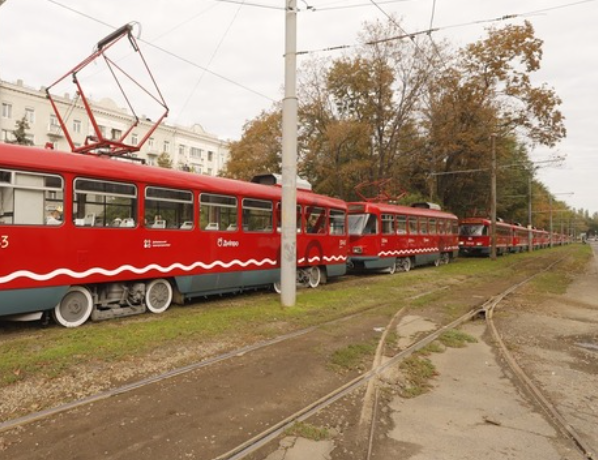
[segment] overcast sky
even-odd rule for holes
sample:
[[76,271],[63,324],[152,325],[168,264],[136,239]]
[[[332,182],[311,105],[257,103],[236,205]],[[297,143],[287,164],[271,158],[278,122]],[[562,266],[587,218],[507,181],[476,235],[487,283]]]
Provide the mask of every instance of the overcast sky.
[[[21,79],[26,85],[36,88],[48,86],[90,54],[96,42],[116,28],[134,20],[141,25],[142,49],[170,109],[168,123],[184,125],[201,124],[205,130],[223,139],[239,139],[244,123],[279,101],[283,95],[285,14],[283,1],[267,0],[229,1],[207,0],[7,0],[0,8],[0,79],[11,82]],[[538,176],[558,198],[577,208],[598,212],[598,154],[596,138],[598,127],[598,0],[579,1],[569,0],[404,0],[299,0],[298,51],[308,51],[355,44],[364,21],[386,20],[385,13],[401,16],[404,29],[413,32],[434,27],[442,29],[432,35],[437,40],[446,39],[458,47],[481,38],[489,25],[520,24],[526,19],[533,23],[538,38],[545,40],[542,69],[533,80],[548,83],[562,99],[568,137],[554,149],[537,148],[531,158],[538,162],[561,154],[567,158],[560,167],[541,167]],[[507,15],[519,15],[506,21],[486,22]],[[341,55],[337,52],[322,55],[335,57]]]

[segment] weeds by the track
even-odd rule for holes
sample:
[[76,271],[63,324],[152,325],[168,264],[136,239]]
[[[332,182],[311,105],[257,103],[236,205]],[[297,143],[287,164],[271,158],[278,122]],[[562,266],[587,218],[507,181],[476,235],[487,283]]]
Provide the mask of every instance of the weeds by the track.
[[285,436],[296,436],[315,441],[320,441],[328,439],[331,437],[328,429],[320,427],[318,427],[306,422],[297,422],[285,431]]

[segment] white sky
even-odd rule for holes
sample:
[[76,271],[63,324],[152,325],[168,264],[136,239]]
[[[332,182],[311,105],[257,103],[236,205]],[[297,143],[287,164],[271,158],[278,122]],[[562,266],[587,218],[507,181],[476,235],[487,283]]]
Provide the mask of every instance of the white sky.
[[[27,0],[8,0],[0,8],[0,79],[12,82],[20,79],[33,88],[48,86],[90,54],[95,44],[113,30],[102,23],[118,27],[135,20],[142,25],[141,39],[184,58],[188,63],[141,42],[141,47],[170,109],[169,122],[184,125],[199,123],[208,131],[224,139],[239,139],[244,124],[282,98],[284,75],[284,1],[248,0],[244,5],[214,0]],[[540,168],[538,176],[558,198],[577,208],[598,212],[598,152],[596,148],[598,95],[598,0],[577,1],[573,0],[436,0],[433,26],[438,28],[481,21],[477,24],[441,30],[433,34],[435,40],[447,39],[457,47],[481,38],[489,24],[480,22],[514,14],[522,15],[507,22],[520,25],[527,18],[534,25],[537,37],[545,41],[542,69],[535,78],[535,82],[546,82],[563,100],[562,110],[566,118],[568,137],[554,149],[538,149],[532,153],[532,160],[544,160],[556,155],[566,155],[566,160],[561,167]],[[430,24],[434,0],[376,1],[378,8],[369,0],[299,0],[298,51],[304,51],[354,44],[364,21],[385,20],[384,12],[402,17],[404,30],[411,32],[427,29]],[[499,27],[508,21],[493,22]],[[306,11],[308,5],[316,10]]]

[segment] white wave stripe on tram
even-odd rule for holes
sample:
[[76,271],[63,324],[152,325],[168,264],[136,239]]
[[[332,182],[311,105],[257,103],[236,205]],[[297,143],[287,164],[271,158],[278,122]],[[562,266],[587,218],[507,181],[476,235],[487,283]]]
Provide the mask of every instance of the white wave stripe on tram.
[[437,248],[423,248],[421,249],[407,250],[385,251],[380,252],[378,255],[379,256],[405,255],[410,254],[416,253],[417,254],[427,253],[440,252]]
[[46,274],[39,274],[25,270],[21,270],[0,278],[0,284],[9,282],[19,278],[28,278],[37,281],[46,281],[61,275],[66,275],[77,279],[81,279],[92,275],[99,274],[107,276],[114,276],[127,271],[137,274],[144,274],[151,270],[155,270],[163,273],[167,273],[175,269],[180,269],[184,271],[190,271],[196,268],[210,269],[219,266],[223,268],[229,268],[235,265],[245,267],[252,265],[261,266],[267,264],[275,266],[277,261],[267,258],[260,261],[253,259],[244,262],[236,260],[226,263],[221,261],[217,261],[207,264],[200,262],[196,262],[190,265],[184,265],[180,263],[175,263],[167,267],[163,267],[157,264],[151,264],[145,267],[138,268],[131,265],[124,265],[113,270],[109,270],[99,267],[95,267],[82,272],[78,272],[64,268],[58,269]]
[[[318,262],[322,260],[325,262],[342,262],[346,261],[347,257],[342,255],[340,256],[326,256],[321,259],[318,255],[308,259],[307,260],[308,263],[312,263],[316,261]],[[307,259],[305,257],[304,257],[297,260],[297,263],[300,264],[304,263]]]

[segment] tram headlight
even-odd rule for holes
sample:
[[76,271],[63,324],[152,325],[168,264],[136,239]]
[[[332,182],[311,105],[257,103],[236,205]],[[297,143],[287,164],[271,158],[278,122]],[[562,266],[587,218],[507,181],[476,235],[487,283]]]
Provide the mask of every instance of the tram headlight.
[[353,253],[358,254],[362,254],[363,252],[363,248],[359,246],[355,246],[354,248],[353,246]]

